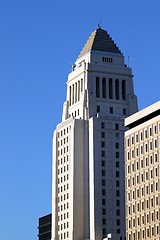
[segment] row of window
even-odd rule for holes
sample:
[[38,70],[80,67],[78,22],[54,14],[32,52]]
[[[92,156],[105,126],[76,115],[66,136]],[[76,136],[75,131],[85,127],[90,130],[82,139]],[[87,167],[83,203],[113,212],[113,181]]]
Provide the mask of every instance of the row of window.
[[[97,105],[96,108],[96,112],[99,113],[101,112],[101,109],[99,105]],[[109,107],[109,113],[112,114],[114,113],[114,111],[113,107]],[[126,115],[126,108],[123,108],[122,110],[122,114],[125,115]]]
[[69,203],[67,203],[69,202],[65,203],[61,205],[57,204],[59,205],[58,208],[58,212],[61,212],[65,210],[69,209]]
[[126,81],[124,80],[120,81],[119,79],[113,80],[112,78],[106,79],[105,77],[101,78],[100,77],[96,77],[96,97],[99,98],[106,98],[120,100],[120,99],[125,100],[126,100]]
[[59,141],[58,142],[58,147],[63,146],[68,143],[68,135],[67,137],[62,139]]
[[132,189],[134,190],[130,189],[128,190],[127,197],[128,201],[131,201],[132,198],[133,200],[137,198],[138,197],[149,197],[146,195],[151,195],[152,193],[152,196],[155,191],[155,193],[159,191],[159,186],[158,179],[156,182],[155,180],[153,184],[153,182],[151,183],[146,183],[148,184],[144,187],[145,186],[141,187],[138,186],[138,189]]
[[147,153],[147,155],[150,151],[154,150],[159,147],[159,143],[158,139],[154,139],[154,141],[140,145],[139,146],[129,150],[127,153],[127,160],[130,160],[132,158],[139,157],[139,156]]
[[135,175],[137,176],[130,176],[129,180],[127,176],[128,182],[129,185],[128,186],[129,188],[132,185],[133,186],[137,184],[143,183],[154,179],[158,177],[159,177],[159,168],[157,167],[152,168],[154,169],[148,169],[144,172],[142,172],[138,174]]
[[140,183],[144,184],[144,181],[146,184],[149,179],[150,181],[156,179],[154,178],[158,177],[158,173],[156,171],[157,176],[155,176],[154,177],[153,172],[151,169],[152,173],[151,171],[150,176],[148,172],[144,173],[141,173],[138,177],[138,175],[128,178],[127,179],[127,187],[132,187],[137,185],[135,184],[140,184]]
[[102,58],[102,62],[113,63],[113,58],[109,57],[105,57],[103,56]]
[[64,155],[62,159],[62,156],[59,160],[58,158],[58,168],[61,164],[62,165],[66,163],[69,163],[69,158],[67,154],[65,157]]
[[159,201],[158,196],[154,197],[151,197],[144,200],[142,200],[138,202],[135,205],[134,203],[130,205],[128,205],[128,209],[127,210],[128,214],[127,214],[128,216],[136,213],[137,214],[141,212],[141,214],[144,210],[146,211],[151,209],[149,208],[154,208],[158,207],[159,203]]
[[[69,212],[67,212],[62,214],[57,213],[59,214],[58,217],[58,221],[60,221],[61,219],[61,221],[64,220],[68,219],[69,217]],[[60,222],[59,223],[60,225]]]
[[158,211],[151,212],[147,212],[147,213],[143,215],[143,212],[142,215],[138,215],[136,218],[132,218],[132,221],[131,218],[128,222],[128,226],[129,228],[132,227],[133,224],[133,227],[136,227],[136,225],[139,226],[142,224],[149,224],[147,223],[153,224],[155,221],[159,220],[159,211],[157,210]]
[[156,135],[154,134],[158,134],[160,131],[160,123],[158,128],[158,125],[154,125],[149,127],[146,129],[139,131],[141,132],[136,133],[133,135],[127,138],[127,145],[128,147],[134,144],[139,143],[139,141],[146,140],[144,139],[149,138],[151,137]]
[[83,79],[82,79],[77,82],[73,84],[69,87],[69,104],[70,106],[78,102],[80,99],[81,92],[83,92]]
[[[66,222],[62,223],[64,224],[58,225],[58,231],[68,228],[69,228],[69,222],[64,223]],[[61,216],[63,216],[62,214]],[[61,218],[61,220],[62,220],[62,219]]]
[[[135,161],[137,162],[133,162],[131,161],[127,162],[126,168],[127,168],[126,170],[128,174],[133,172],[134,171],[140,170],[141,172],[143,169],[143,168],[147,168],[149,167],[151,168],[154,164],[154,167],[157,167],[158,161],[159,158],[157,153],[153,153],[155,154],[149,155],[149,156],[142,159],[139,159]],[[148,169],[145,169],[145,171],[146,170]]]
[[[116,130],[119,130],[119,124],[117,122],[114,126],[115,131]],[[105,126],[105,122],[101,122],[101,129],[105,129],[106,125]]]
[[67,133],[68,135],[70,128],[71,130],[71,126],[66,128],[65,128],[62,130],[58,131],[57,136],[58,134],[58,138],[65,136],[66,136]]
[[[153,237],[159,237],[160,229],[159,225],[154,225],[156,226],[148,227],[144,228],[144,229],[142,228],[137,231],[132,233],[128,233],[127,235],[127,239],[130,240],[137,240],[148,239],[152,239]],[[159,238],[155,238],[157,239]]]
[[69,232],[67,231],[65,232],[62,234],[63,233],[60,234],[59,232],[59,240],[65,239],[63,240],[69,239]]

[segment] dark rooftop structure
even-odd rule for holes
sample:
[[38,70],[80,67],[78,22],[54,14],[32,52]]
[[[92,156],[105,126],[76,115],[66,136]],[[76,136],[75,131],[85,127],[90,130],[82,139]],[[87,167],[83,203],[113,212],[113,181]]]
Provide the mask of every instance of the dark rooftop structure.
[[87,53],[88,51],[92,50],[108,52],[121,53],[120,49],[119,49],[110,36],[106,30],[101,29],[100,25],[96,30],[92,32],[88,40],[78,57],[80,57]]
[[39,219],[39,225],[38,229],[39,229],[38,237],[40,237],[37,239],[42,240],[51,240],[51,232],[52,214],[49,214],[40,218]]

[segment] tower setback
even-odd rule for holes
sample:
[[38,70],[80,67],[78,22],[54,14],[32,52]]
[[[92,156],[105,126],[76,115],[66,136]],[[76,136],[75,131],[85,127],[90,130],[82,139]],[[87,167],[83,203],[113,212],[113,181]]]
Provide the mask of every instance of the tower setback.
[[99,27],[91,35],[79,55],[68,78],[67,85],[67,96],[63,107],[62,122],[58,124],[54,132],[53,143],[53,178],[52,213],[52,240],[68,239],[69,240],[80,240],[84,239],[97,240],[101,240],[111,233],[113,240],[125,240],[125,178],[124,147],[124,118],[136,112],[137,110],[137,99],[134,94],[132,70],[124,62],[124,57],[121,51],[116,45],[108,33]]

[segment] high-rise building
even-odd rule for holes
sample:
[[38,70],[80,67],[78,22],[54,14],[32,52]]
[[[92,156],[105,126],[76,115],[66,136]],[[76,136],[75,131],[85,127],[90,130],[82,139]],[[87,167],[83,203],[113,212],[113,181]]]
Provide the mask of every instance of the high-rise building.
[[65,239],[72,240],[88,239],[93,240],[101,240],[107,236],[112,236],[113,240],[125,240],[125,181],[124,148],[124,118],[136,112],[137,110],[137,99],[134,94],[132,70],[125,64],[123,54],[106,31],[98,27],[91,35],[79,55],[68,78],[67,85],[67,93],[66,100],[63,107],[62,122],[58,124],[54,133],[53,142],[53,184],[52,207],[52,240],[61,240]]
[[38,234],[38,239],[41,240],[51,240],[51,232],[52,218],[52,214],[49,214],[44,216],[40,218],[39,219]]
[[126,224],[127,240],[141,240],[146,239],[159,240],[160,238],[160,101],[136,113],[129,117],[125,121],[125,125],[129,129],[125,132],[125,136],[126,176]]

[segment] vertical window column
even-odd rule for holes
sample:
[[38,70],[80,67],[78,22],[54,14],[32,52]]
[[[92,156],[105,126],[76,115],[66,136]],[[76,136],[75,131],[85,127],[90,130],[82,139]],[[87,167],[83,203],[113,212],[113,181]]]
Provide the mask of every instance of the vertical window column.
[[106,78],[102,78],[102,97],[105,98],[106,98]]
[[126,100],[126,84],[125,80],[122,80],[122,90],[121,88],[122,92],[122,100]]
[[75,83],[75,104],[77,101],[77,83]]
[[71,107],[71,85],[69,88],[69,104]]
[[115,81],[115,96],[116,100],[119,100],[119,80],[117,78]]
[[72,86],[72,104],[74,104],[74,83]]
[[83,79],[81,79],[81,92],[83,92]]
[[109,95],[109,99],[113,99],[113,83],[112,78],[110,78],[108,83]]
[[78,81],[78,102],[80,99],[80,81]]
[[99,98],[100,98],[100,81],[99,77],[96,77],[96,97]]

